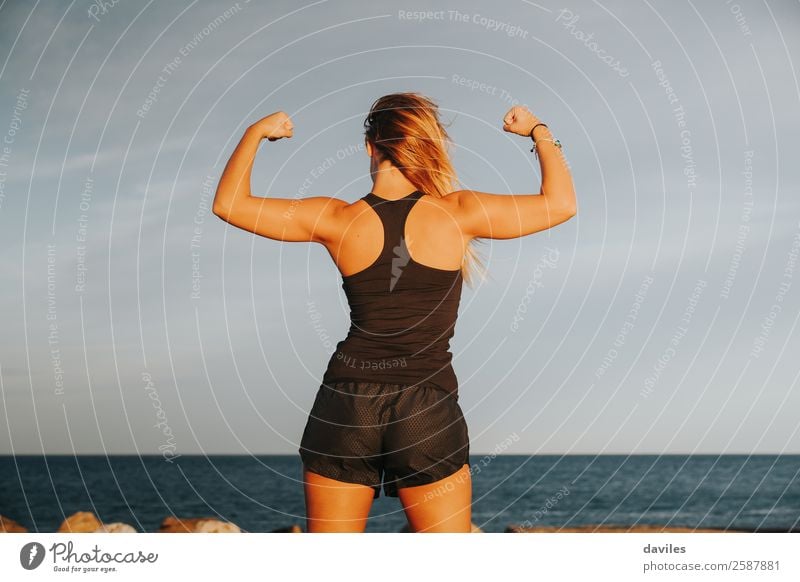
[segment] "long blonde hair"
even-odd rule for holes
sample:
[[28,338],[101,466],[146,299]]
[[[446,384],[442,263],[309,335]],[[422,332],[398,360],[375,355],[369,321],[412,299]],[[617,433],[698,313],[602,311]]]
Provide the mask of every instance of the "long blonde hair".
[[[420,192],[442,198],[454,191],[458,180],[450,159],[449,152],[452,142],[439,118],[438,107],[430,98],[414,92],[405,92],[382,96],[374,102],[364,123],[366,137],[385,159],[389,160]],[[476,238],[469,242],[461,264],[462,277],[467,284],[472,286],[472,268],[477,267],[481,274],[485,274],[485,268],[472,243],[481,240]]]

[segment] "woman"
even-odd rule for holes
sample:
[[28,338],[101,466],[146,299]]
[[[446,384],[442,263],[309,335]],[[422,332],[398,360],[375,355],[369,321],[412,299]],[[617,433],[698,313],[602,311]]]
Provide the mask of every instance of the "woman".
[[448,154],[450,140],[433,101],[414,92],[383,96],[374,103],[365,122],[365,142],[374,187],[355,203],[325,196],[294,199],[252,197],[250,190],[251,166],[260,141],[293,137],[293,123],[283,111],[269,115],[248,128],[229,161],[218,185],[213,212],[232,225],[275,240],[324,244],[340,272],[351,311],[351,328],[330,359],[298,448],[302,459],[308,532],[363,532],[373,499],[381,494],[399,497],[413,532],[469,532],[471,528],[471,490],[468,431],[458,403],[457,384],[449,352],[463,280],[470,282],[470,269],[477,260],[470,243],[478,238],[509,239],[544,230],[566,221],[577,212],[571,176],[559,147],[547,128],[525,107],[515,106],[505,115],[503,130],[533,139],[542,170],[542,194],[499,195],[453,188],[455,176]]

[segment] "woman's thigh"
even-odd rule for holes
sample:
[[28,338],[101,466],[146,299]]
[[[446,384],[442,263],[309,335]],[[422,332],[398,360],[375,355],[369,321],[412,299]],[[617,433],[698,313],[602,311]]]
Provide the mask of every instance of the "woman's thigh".
[[380,459],[381,447],[380,404],[382,400],[377,387],[357,382],[344,382],[321,386],[311,410],[300,444],[299,451],[302,460],[308,532],[323,532],[327,531],[358,532],[364,530],[373,499],[377,496],[381,486],[381,472]]
[[307,522],[307,529],[308,533],[331,532],[352,532],[359,533],[364,531],[374,496],[374,488],[366,485],[335,480],[304,469],[304,487]]
[[464,464],[460,470],[438,481],[423,485],[398,488],[398,495],[403,506],[412,531],[417,532],[448,532],[453,533],[460,532],[469,533],[471,529],[471,501],[472,495],[471,476],[468,464]]

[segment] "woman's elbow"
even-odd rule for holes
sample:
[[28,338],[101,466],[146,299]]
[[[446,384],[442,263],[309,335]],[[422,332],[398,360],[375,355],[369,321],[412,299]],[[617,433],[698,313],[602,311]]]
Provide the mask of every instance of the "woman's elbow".
[[573,217],[577,214],[577,204],[574,198],[572,200],[565,203],[561,207],[559,213],[563,218],[564,221],[569,219]]
[[570,189],[570,195],[566,197],[565,207],[565,211],[569,219],[577,214],[577,198],[574,189]]
[[220,218],[225,219],[230,215],[231,211],[231,204],[224,202],[220,197],[216,197],[212,205],[212,212]]

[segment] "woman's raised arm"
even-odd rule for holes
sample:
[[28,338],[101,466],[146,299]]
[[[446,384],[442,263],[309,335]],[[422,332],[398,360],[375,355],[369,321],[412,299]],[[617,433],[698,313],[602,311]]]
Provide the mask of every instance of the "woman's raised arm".
[[343,200],[327,197],[312,197],[296,199],[252,197],[250,187],[252,165],[261,140],[266,137],[270,141],[292,137],[293,126],[289,117],[280,110],[248,127],[225,167],[218,185],[213,205],[214,214],[234,226],[271,239],[288,242],[328,242],[340,231],[336,222],[338,210],[347,205]]
[[[542,179],[541,194],[494,194],[465,190],[452,193],[458,202],[458,219],[463,233],[474,238],[507,239],[520,237],[553,227],[567,220],[577,213],[577,205],[572,178],[561,149],[552,142],[552,135],[547,127],[539,124],[533,134],[541,167]],[[526,107],[515,106],[505,115],[503,130],[527,137],[539,121]]]

